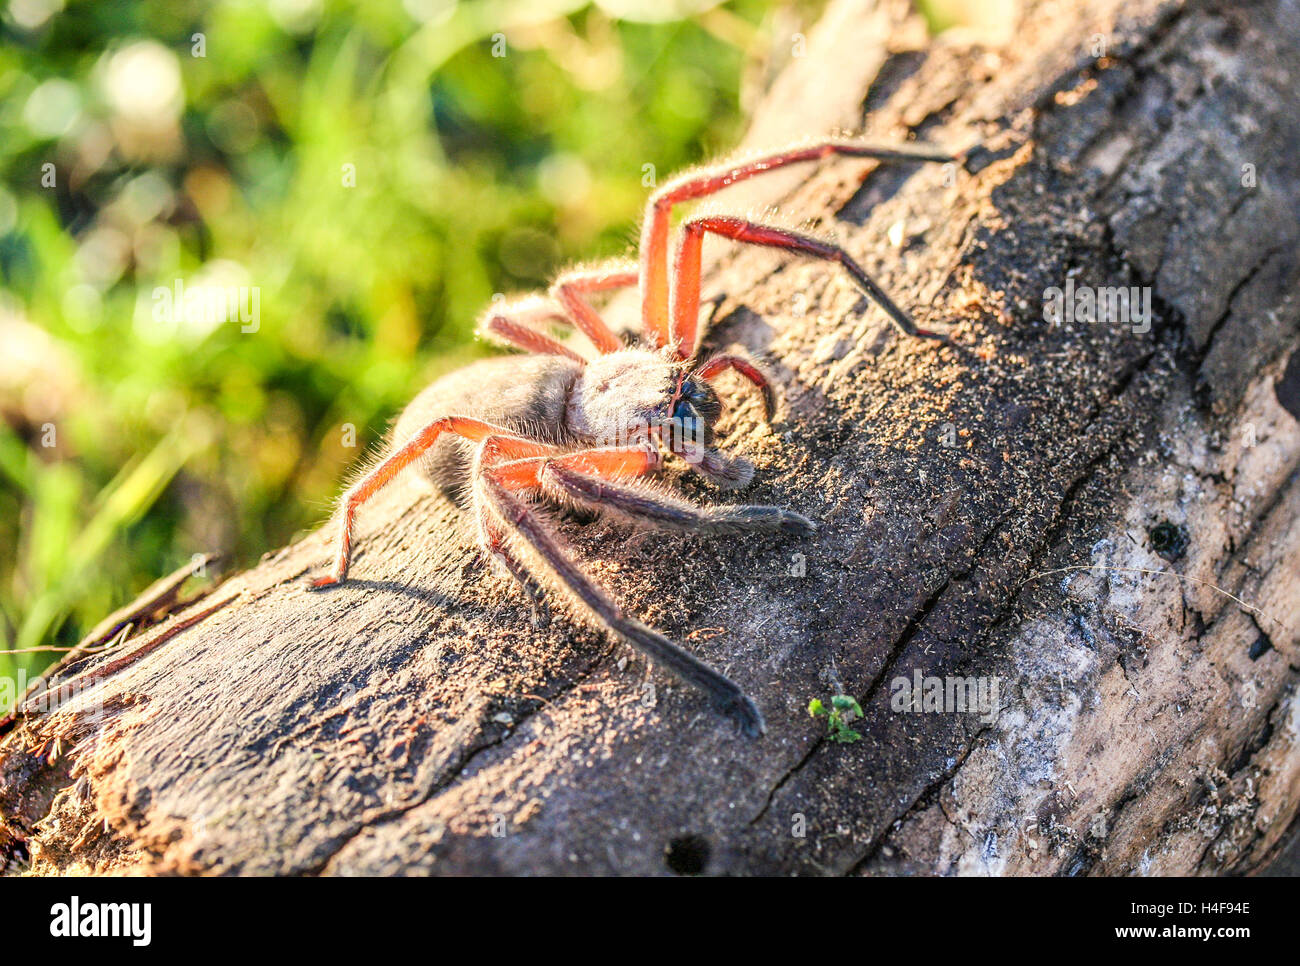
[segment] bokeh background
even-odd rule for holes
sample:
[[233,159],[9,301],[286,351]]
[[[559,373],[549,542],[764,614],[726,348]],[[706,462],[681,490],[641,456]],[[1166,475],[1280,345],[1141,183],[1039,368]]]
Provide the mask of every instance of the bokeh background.
[[[792,54],[794,36],[814,25],[825,0],[529,0],[522,2],[431,0],[0,0],[0,650],[71,644],[106,614],[199,553],[221,551],[239,567],[323,521],[348,465],[382,434],[391,416],[429,379],[491,349],[472,338],[475,317],[494,294],[542,286],[563,263],[631,253],[649,163],[660,176],[725,150],[739,139],[749,105]],[[259,312],[256,332],[234,321],[157,321],[153,292],[183,285],[256,286]],[[55,654],[0,655],[0,676],[37,673]],[[955,14],[948,2],[925,7],[934,28]]]

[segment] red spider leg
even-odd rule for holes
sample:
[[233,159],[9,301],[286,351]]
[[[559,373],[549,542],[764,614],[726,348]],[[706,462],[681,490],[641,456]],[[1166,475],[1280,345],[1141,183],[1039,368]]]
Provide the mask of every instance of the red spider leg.
[[495,480],[512,491],[537,490],[543,488],[543,478],[548,467],[554,463],[589,476],[613,480],[645,475],[659,468],[662,461],[659,452],[649,445],[614,446],[587,449],[556,456],[558,448],[517,437],[491,436],[484,441],[476,456],[476,475],[490,469]]
[[583,471],[565,457],[546,461],[541,471],[541,482],[544,493],[595,510],[608,510],[634,522],[666,528],[709,533],[762,531],[808,534],[815,529],[811,521],[799,514],[781,507],[756,505],[701,507],[684,500],[634,484],[617,482]]
[[557,340],[543,333],[535,326],[550,321],[559,321],[571,326],[572,321],[561,308],[549,299],[539,296],[531,296],[513,303],[491,308],[481,321],[478,328],[480,334],[491,339],[509,344],[528,352],[563,356],[585,363],[581,356]]
[[764,407],[765,417],[770,422],[775,410],[775,397],[771,384],[762,371],[749,361],[737,355],[721,355],[710,358],[695,370],[694,375],[705,380],[710,380],[728,369],[735,371],[755,386],[761,393]]
[[[483,442],[476,457],[479,468],[491,466],[497,479],[511,491],[537,489],[541,487],[541,473],[552,458],[539,453],[553,452],[555,448],[516,437],[492,436]],[[501,563],[504,568],[522,587],[532,602],[537,624],[543,624],[548,619],[541,585],[509,547],[502,529],[481,501],[477,511],[482,547],[488,555]],[[622,477],[650,472],[661,464],[658,453],[648,447],[614,447],[581,451],[555,458],[592,472]]]
[[753,703],[736,684],[665,637],[628,616],[569,559],[547,527],[530,507],[513,493],[511,487],[499,477],[503,466],[480,466],[475,485],[503,525],[518,536],[533,551],[539,563],[562,589],[570,595],[581,610],[601,625],[639,650],[656,663],[669,669],[683,680],[706,693],[719,711],[732,717],[747,736],[758,737],[765,729],[761,714]]
[[638,281],[638,271],[628,268],[604,268],[592,270],[577,270],[564,273],[552,284],[551,293],[567,310],[578,327],[588,338],[602,355],[623,349],[622,343],[587,300],[586,296],[597,293],[636,285]]
[[[510,547],[504,529],[476,488],[474,499],[481,548],[488,558],[497,562],[521,587],[531,602],[534,626],[541,627],[549,623],[549,610],[546,605],[544,586]],[[539,474],[543,459],[519,437],[492,436],[485,439],[476,454],[474,474],[479,474],[484,466],[491,466],[504,485],[511,489],[531,489],[539,486]],[[525,456],[529,458],[510,460],[511,456]],[[538,443],[538,448],[545,450],[552,448]]]
[[737,217],[715,216],[690,220],[683,227],[683,239],[678,252],[675,284],[674,327],[683,334],[682,347],[693,347],[700,295],[701,250],[705,233],[710,232],[741,242],[776,248],[838,263],[846,270],[858,289],[883,308],[898,329],[909,335],[947,341],[943,334],[917,327],[907,314],[893,302],[844,249],[832,243],[803,235],[787,229],[759,224]]
[[516,490],[540,488],[542,471],[548,463],[557,462],[582,472],[612,479],[621,479],[650,473],[660,467],[661,457],[652,446],[641,444],[592,448],[563,453],[556,446],[513,435],[492,435],[484,439],[475,458],[479,468],[492,468],[501,482]]
[[[684,337],[694,346],[696,322],[692,320],[688,332],[670,332],[669,238],[671,211],[676,204],[704,197],[743,180],[793,164],[819,160],[834,155],[868,158],[886,162],[948,162],[956,159],[952,154],[922,145],[911,148],[883,147],[827,138],[806,146],[791,148],[744,161],[725,162],[686,174],[667,183],[653,194],[647,204],[640,247],[641,290],[643,303],[643,332],[661,347]],[[679,342],[679,357],[690,358],[691,351],[682,352]]]
[[[647,445],[618,446],[582,450],[546,460],[547,465],[559,465],[586,474],[611,480],[642,476],[659,468],[662,459],[655,449]],[[547,467],[542,467],[542,477]]]
[[[431,447],[445,431],[472,441],[482,441],[491,436],[504,436],[514,441],[521,456],[554,451],[554,447],[513,436],[507,429],[471,417],[449,416],[433,420],[409,441],[368,473],[346,493],[343,500],[344,508],[339,531],[338,555],[333,573],[309,581],[310,589],[321,589],[342,583],[347,574],[356,512],[361,505]],[[522,451],[532,448],[528,453]]]

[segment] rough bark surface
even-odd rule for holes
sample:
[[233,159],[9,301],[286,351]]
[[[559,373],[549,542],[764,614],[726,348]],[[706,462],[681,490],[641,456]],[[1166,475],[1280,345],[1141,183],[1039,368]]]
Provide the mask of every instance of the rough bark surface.
[[[903,340],[827,266],[722,248],[709,280],[718,298],[711,342],[743,345],[773,371],[786,403],[770,431],[747,398],[724,424],[732,445],[759,466],[746,501],[784,503],[821,522],[814,538],[735,542],[589,526],[568,531],[574,550],[635,615],[687,644],[754,694],[770,725],[763,740],[742,740],[692,693],[624,647],[561,619],[537,631],[520,596],[476,557],[471,529],[442,498],[397,485],[364,512],[350,583],[329,596],[304,593],[298,578],[328,561],[326,533],[279,550],[169,620],[217,608],[50,713],[18,719],[0,744],[0,839],[36,871],[239,873],[742,873],[1219,874],[1258,869],[1276,849],[1300,804],[1300,592],[1300,309],[1295,298],[1300,217],[1300,8],[1294,3],[1027,2],[1012,45],[989,47],[970,37],[928,41],[906,4],[838,0],[769,95],[748,142],[754,148],[839,127],[977,149],[962,168],[899,171],[839,160],[745,193],[736,204],[771,203],[840,237],[921,324],[951,328],[954,347]],[[1075,286],[1147,286],[1153,294],[1152,326],[1044,321],[1044,290]],[[999,678],[995,714],[892,711],[893,681],[919,673]],[[838,692],[858,697],[860,742],[834,743],[805,707]],[[97,661],[110,661],[169,633],[165,623],[138,632]]]

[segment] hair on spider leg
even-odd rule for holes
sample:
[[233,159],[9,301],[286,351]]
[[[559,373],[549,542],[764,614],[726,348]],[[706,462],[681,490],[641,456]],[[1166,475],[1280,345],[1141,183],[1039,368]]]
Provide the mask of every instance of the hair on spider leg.
[[517,585],[523,591],[529,607],[531,625],[536,630],[542,630],[550,626],[552,614],[547,598],[547,588],[535,568],[529,568],[519,558],[520,548],[506,530],[493,520],[491,512],[481,505],[475,508],[479,526],[479,543],[490,568],[504,579]]
[[[699,351],[708,329],[701,326],[701,260],[705,236],[827,262],[885,310],[896,330],[907,336],[936,338],[938,334],[918,328],[841,245],[785,226],[728,214],[695,214],[675,226],[673,207],[709,197],[731,184],[794,164],[839,159],[867,159],[884,164],[950,161],[953,155],[927,145],[879,146],[838,138],[827,138],[709,165],[676,176],[653,190],[645,209],[637,261],[578,268],[562,273],[546,294],[498,303],[482,318],[484,335],[528,353],[481,360],[443,377],[417,395],[397,419],[380,455],[367,459],[340,499],[334,567],[309,582],[313,590],[337,589],[347,578],[358,516],[372,497],[414,464],[421,478],[442,490],[477,521],[480,547],[533,601],[566,600],[576,618],[621,639],[701,692],[745,734],[757,738],[765,729],[760,711],[739,685],[631,616],[578,565],[562,536],[554,506],[607,515],[640,526],[716,535],[767,534],[806,537],[814,532],[812,520],[784,507],[755,505],[701,506],[645,479],[664,470],[661,450],[679,458],[687,473],[720,488],[741,488],[754,479],[754,464],[719,447],[714,428],[724,409],[714,379],[726,371],[740,376],[760,392],[769,421],[777,402],[770,377],[743,354],[702,355]],[[635,284],[641,303],[640,341],[632,344],[611,329],[592,302]],[[539,324],[557,322],[581,333],[596,353],[588,358],[543,332]]]
[[698,506],[678,496],[660,483],[641,480],[619,482],[594,478],[559,465],[551,465],[542,472],[543,492],[562,505],[586,510],[616,524],[642,530],[659,529],[718,535],[763,532],[810,535],[816,530],[815,524],[802,515],[782,507],[755,505]]

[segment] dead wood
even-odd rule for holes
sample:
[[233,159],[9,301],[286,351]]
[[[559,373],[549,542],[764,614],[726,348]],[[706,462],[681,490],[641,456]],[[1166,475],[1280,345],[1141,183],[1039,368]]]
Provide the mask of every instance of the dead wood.
[[[733,445],[760,468],[746,500],[787,504],[822,524],[808,540],[730,542],[591,527],[569,531],[578,553],[635,615],[682,641],[754,694],[770,725],[764,740],[740,739],[692,693],[621,646],[560,620],[536,631],[520,596],[476,558],[470,528],[442,498],[397,486],[364,514],[350,585],[325,597],[305,593],[297,580],[330,557],[323,533],[276,552],[171,619],[212,611],[193,626],[144,629],[99,660],[122,663],[55,711],[21,717],[0,744],[0,836],[36,870],[267,873],[1219,873],[1252,871],[1272,854],[1299,805],[1300,403],[1296,237],[1300,216],[1300,11],[1292,0],[1225,5],[1172,2],[1027,3],[1010,42],[926,37],[905,3],[838,0],[767,96],[748,143],[755,147],[843,128],[976,149],[962,169],[897,170],[837,161],[786,179],[775,196],[748,185],[736,204],[772,203],[841,237],[921,324],[952,329],[953,348],[904,340],[833,271],[759,252],[729,252],[714,266],[715,345],[742,344],[774,372],[786,404],[770,432],[747,401],[726,424]],[[895,681],[917,675],[998,680],[994,714],[894,711]],[[1149,289],[1150,325],[1044,318],[1045,291],[1071,286]],[[865,710],[858,743],[832,743],[806,706],[838,692],[856,696]]]

